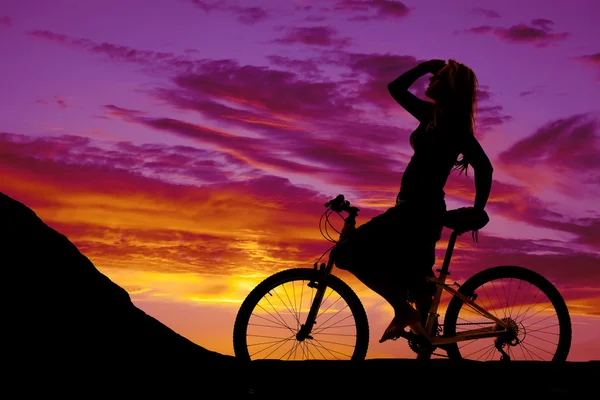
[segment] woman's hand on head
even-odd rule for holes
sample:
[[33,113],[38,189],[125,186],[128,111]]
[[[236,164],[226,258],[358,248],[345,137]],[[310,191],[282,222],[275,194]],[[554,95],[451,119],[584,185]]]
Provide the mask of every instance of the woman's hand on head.
[[437,59],[433,59],[426,61],[422,64],[425,64],[429,73],[435,74],[446,65],[446,61],[445,60]]

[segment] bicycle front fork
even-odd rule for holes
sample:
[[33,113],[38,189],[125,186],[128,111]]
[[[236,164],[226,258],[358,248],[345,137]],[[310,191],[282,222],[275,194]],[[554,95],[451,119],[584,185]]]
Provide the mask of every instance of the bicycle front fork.
[[321,263],[319,269],[316,262],[314,265],[314,269],[321,272],[318,281],[312,280],[308,283],[308,286],[317,290],[307,317],[305,323],[301,325],[301,327],[296,336],[297,341],[302,341],[306,339],[313,339],[310,335],[315,324],[317,315],[322,302],[327,285],[326,278],[331,270],[333,264],[330,257],[328,264]]

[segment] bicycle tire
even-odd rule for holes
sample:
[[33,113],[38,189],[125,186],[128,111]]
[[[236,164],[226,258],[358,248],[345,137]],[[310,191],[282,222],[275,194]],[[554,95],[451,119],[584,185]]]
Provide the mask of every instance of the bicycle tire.
[[[281,271],[266,278],[251,291],[242,303],[235,320],[233,332],[233,344],[235,357],[243,361],[252,361],[248,349],[247,332],[250,318],[255,308],[262,298],[275,288],[285,283],[302,280],[318,282],[323,276],[321,271],[305,268],[298,268]],[[356,327],[356,343],[350,360],[365,360],[369,342],[369,328],[367,315],[361,302],[353,290],[339,278],[329,273],[327,277],[327,287],[336,291],[347,304],[352,314]]]
[[[527,282],[536,287],[547,296],[556,312],[559,328],[559,338],[556,350],[551,362],[561,362],[566,361],[570,349],[572,337],[572,327],[569,312],[566,304],[562,296],[553,284],[540,274],[526,268],[517,266],[497,266],[479,272],[471,277],[459,288],[458,292],[466,296],[470,296],[481,286],[496,279],[502,279],[515,278]],[[449,303],[444,319],[444,336],[451,336],[456,334],[456,326],[459,313],[464,302],[458,296],[453,296]],[[444,346],[449,359],[462,359],[463,357],[459,349],[458,343],[453,343]]]

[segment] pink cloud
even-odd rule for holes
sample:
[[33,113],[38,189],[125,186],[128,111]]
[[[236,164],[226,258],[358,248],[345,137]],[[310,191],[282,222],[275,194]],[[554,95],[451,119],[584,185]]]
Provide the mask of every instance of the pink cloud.
[[475,8],[472,10],[474,14],[480,15],[484,16],[488,18],[499,18],[500,14],[499,13],[495,11],[490,9],[481,8],[477,7],[479,8]]
[[580,114],[565,118],[551,121],[541,127],[529,136],[517,142],[508,149],[499,155],[497,160],[503,170],[529,186],[535,190],[550,190],[567,197],[573,197],[580,201],[600,196],[600,187],[597,177],[600,173],[600,135],[598,120],[587,114]]
[[119,117],[124,117],[132,115],[140,115],[145,114],[145,112],[137,110],[127,109],[110,104],[108,105],[104,105],[104,108],[108,111],[107,114],[108,116]]
[[198,73],[180,74],[174,78],[175,85],[190,95],[194,94],[199,96],[215,98],[237,103],[270,113],[292,115],[300,117],[329,117],[346,115],[354,111],[351,102],[340,93],[338,85],[334,82],[320,80],[316,81],[308,81],[301,79],[293,73],[289,72],[248,65],[242,66],[231,60],[206,62]]
[[192,4],[206,13],[210,13],[214,11],[223,11],[233,13],[239,22],[249,25],[253,25],[267,19],[271,16],[271,13],[262,7],[244,7],[232,4],[228,1],[224,0],[219,0],[210,2],[202,0],[190,0]]
[[219,1],[212,3],[202,0],[190,0],[192,4],[193,4],[199,8],[206,12],[208,12],[215,8],[217,8],[220,2]]
[[569,169],[574,172],[594,170],[600,172],[600,138],[598,134],[598,122],[581,113],[568,118],[551,121],[537,130],[530,136],[520,140],[508,149],[499,155],[499,160],[508,164],[520,164],[550,167],[559,166]]
[[531,88],[531,89],[520,92],[519,95],[521,97],[525,97],[539,94],[543,91],[542,90],[546,88],[546,85],[537,85]]
[[[64,110],[70,107],[67,104],[65,99],[59,96],[54,96],[52,103],[56,104],[59,108]],[[39,99],[35,101],[36,104],[45,105],[49,105],[51,101],[40,99]]]
[[239,21],[246,24],[251,25],[267,19],[270,15],[270,13],[264,9],[259,7],[240,7],[235,9],[239,13],[238,18]]
[[[237,163],[247,163],[248,167],[275,172],[279,174],[303,174],[309,177],[317,176],[324,181],[334,181],[340,185],[352,185],[355,190],[374,190],[378,187],[384,190],[397,185],[400,177],[396,171],[399,163],[397,159],[381,155],[376,152],[359,151],[359,143],[346,143],[332,139],[319,138],[304,134],[277,137],[273,136],[263,139],[259,139],[233,135],[185,122],[167,118],[136,118],[137,122],[155,129],[166,131],[195,141],[200,144],[213,147],[235,159]],[[356,181],[356,175],[360,175],[364,185]],[[318,167],[315,163],[326,164]]]
[[507,28],[501,27],[495,27],[487,25],[470,28],[464,32],[479,34],[485,34],[490,33],[509,43],[519,43],[532,44],[538,47],[546,47],[550,45],[555,45],[559,42],[566,39],[571,35],[567,32],[555,33],[552,32],[552,26],[554,23],[550,20],[538,18],[531,21],[529,25],[525,24],[519,24],[511,26]]
[[58,96],[55,96],[54,98],[56,102],[57,105],[62,109],[67,109],[68,107],[65,100],[62,98]]
[[323,72],[319,67],[317,61],[309,59],[304,60],[278,55],[270,55],[266,58],[275,66],[282,67],[287,70],[297,72],[306,75],[310,78],[318,78]]
[[332,28],[325,26],[319,26],[317,27],[305,27],[291,28],[287,29],[283,27],[279,30],[284,29],[288,31],[284,36],[278,39],[274,40],[274,42],[286,44],[298,44],[298,43],[310,46],[323,46],[344,47],[351,44],[351,39],[346,37],[337,37],[337,32]]
[[[91,139],[79,136],[68,136],[34,138],[0,132],[0,141],[3,147],[2,156],[4,162],[13,157],[14,166],[24,165],[29,161],[37,160],[39,164],[53,162],[66,170],[54,171],[56,183],[59,187],[62,178],[70,185],[87,184],[87,182],[77,182],[67,170],[73,166],[84,167],[92,174],[102,171],[107,166],[123,173],[124,185],[130,180],[125,177],[135,178],[134,175],[147,176],[158,176],[178,182],[185,176],[186,181],[199,183],[225,181],[233,176],[219,171],[228,169],[227,165],[236,165],[234,159],[226,159],[214,162],[215,152],[181,147],[170,147],[159,145],[147,145],[137,146],[122,142],[114,143],[111,150],[106,150],[96,146]],[[105,180],[97,179],[89,185],[97,184],[104,191],[121,188],[121,183],[115,182],[111,183],[108,173]],[[240,174],[246,170],[240,165]],[[111,188],[104,188],[104,183]]]
[[187,57],[177,56],[172,53],[133,49],[134,48],[108,43],[97,43],[87,39],[75,39],[63,34],[58,34],[53,32],[41,30],[29,31],[28,35],[34,38],[51,41],[57,43],[77,49],[87,51],[91,53],[105,55],[111,60],[119,62],[127,62],[157,68],[171,69],[177,68],[193,70],[200,61],[196,61]]
[[505,123],[509,121],[513,118],[512,117],[503,113],[503,107],[499,105],[489,106],[482,105],[478,105],[477,112],[476,125],[478,130],[486,131],[491,128]]
[[346,11],[358,14],[357,16],[349,18],[349,20],[358,21],[364,21],[374,19],[397,18],[403,18],[409,15],[412,10],[403,3],[404,2],[393,0],[335,0],[334,10],[339,11]]
[[594,54],[584,55],[576,58],[578,60],[587,64],[592,65],[596,67],[600,67],[600,53],[596,53]]
[[[575,58],[576,61],[583,63],[596,70],[600,72],[600,53],[594,53],[596,54],[591,54],[580,56]],[[600,80],[600,73],[598,76],[598,80]]]

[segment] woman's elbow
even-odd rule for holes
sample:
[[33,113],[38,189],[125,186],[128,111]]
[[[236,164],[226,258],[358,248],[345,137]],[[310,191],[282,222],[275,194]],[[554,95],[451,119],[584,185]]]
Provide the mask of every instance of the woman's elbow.
[[481,164],[473,165],[472,166],[476,174],[483,176],[487,176],[491,177],[493,173],[493,166],[489,163],[485,163]]
[[391,96],[395,98],[398,92],[398,91],[393,82],[392,82],[387,85],[388,91]]
[[483,168],[482,174],[488,177],[488,179],[492,179],[493,173],[493,168],[491,164],[490,164]]

